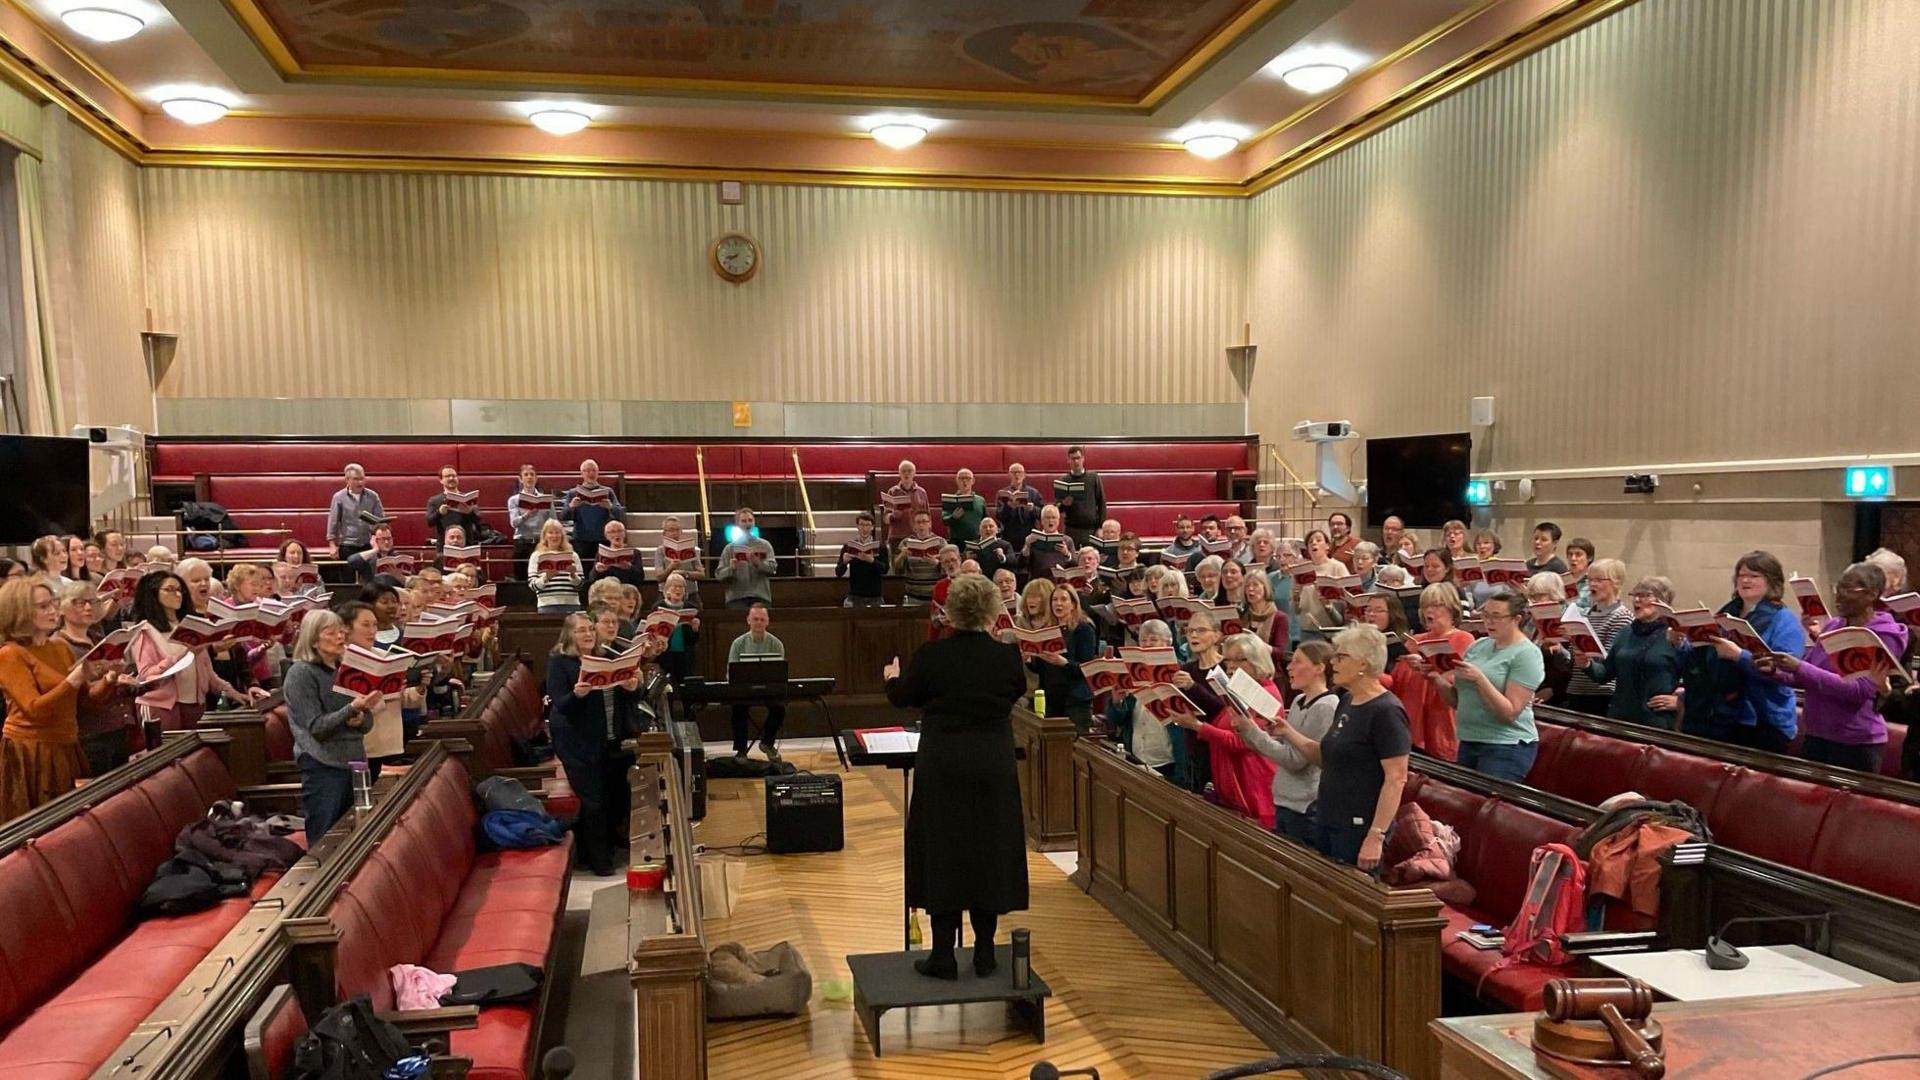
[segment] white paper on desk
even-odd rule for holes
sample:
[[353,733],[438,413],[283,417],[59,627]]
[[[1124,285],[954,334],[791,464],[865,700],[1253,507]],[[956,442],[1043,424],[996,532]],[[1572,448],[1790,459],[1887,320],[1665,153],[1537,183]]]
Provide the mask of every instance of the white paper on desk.
[[1679,950],[1598,956],[1593,961],[1616,972],[1646,981],[1658,992],[1680,1001],[1695,1001],[1856,988],[1859,983],[1765,946],[1743,946],[1741,951],[1750,958],[1748,967],[1734,971],[1708,969],[1701,950]]
[[865,751],[870,754],[912,754],[917,752],[920,733],[913,731],[895,731],[865,733],[858,737]]

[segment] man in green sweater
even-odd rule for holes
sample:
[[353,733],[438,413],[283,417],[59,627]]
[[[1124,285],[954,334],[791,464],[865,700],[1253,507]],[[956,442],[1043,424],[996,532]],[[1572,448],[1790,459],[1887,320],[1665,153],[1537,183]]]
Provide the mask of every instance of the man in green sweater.
[[971,469],[961,468],[956,475],[956,492],[941,496],[942,512],[950,541],[964,550],[966,544],[977,541],[986,507],[983,497],[975,491],[975,477]]
[[[728,649],[728,667],[738,662],[758,660],[784,660],[786,656],[782,641],[768,632],[770,610],[767,604],[756,602],[748,610],[746,618],[748,630],[733,640]],[[766,715],[759,744],[767,761],[781,760],[776,745],[777,735],[784,721],[784,704],[775,702],[765,705]],[[736,703],[732,709],[731,721],[735,758],[746,759],[750,738],[750,705]]]

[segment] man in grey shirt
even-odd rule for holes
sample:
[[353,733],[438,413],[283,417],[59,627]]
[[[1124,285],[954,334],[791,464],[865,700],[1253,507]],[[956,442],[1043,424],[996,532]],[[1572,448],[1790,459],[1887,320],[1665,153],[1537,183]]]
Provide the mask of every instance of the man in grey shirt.
[[379,494],[366,487],[365,470],[358,463],[349,463],[343,470],[345,487],[334,494],[331,500],[326,528],[326,539],[335,548],[337,557],[343,560],[370,547],[373,524],[366,518],[385,519],[386,515]]
[[730,532],[730,541],[722,550],[717,561],[715,580],[725,581],[725,603],[735,607],[749,607],[756,603],[771,605],[770,581],[775,572],[775,554],[772,546],[754,532],[754,511],[743,506],[736,513],[735,526]]
[[[730,644],[728,652],[728,667],[742,661],[769,660],[785,660],[784,643],[768,631],[771,611],[765,603],[753,602],[746,615],[748,630]],[[778,732],[784,721],[784,703],[769,701],[764,706],[767,713],[760,740],[761,750],[769,761],[780,761],[776,744]],[[731,720],[735,757],[745,759],[750,741],[750,704],[740,703],[733,706]]]

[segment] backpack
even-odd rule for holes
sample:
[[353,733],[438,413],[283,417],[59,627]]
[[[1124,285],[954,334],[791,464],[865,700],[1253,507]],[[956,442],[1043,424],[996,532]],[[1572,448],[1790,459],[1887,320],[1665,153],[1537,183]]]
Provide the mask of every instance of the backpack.
[[1562,965],[1570,959],[1562,943],[1564,935],[1585,929],[1586,865],[1566,844],[1551,843],[1538,846],[1531,855],[1528,884],[1520,909],[1504,932],[1502,966],[1511,961],[1529,961],[1546,965]]
[[474,793],[482,812],[509,810],[545,814],[544,804],[536,797],[516,778],[502,776],[493,776],[480,781],[475,785]]
[[383,1080],[395,1066],[415,1055],[397,1027],[378,1018],[367,995],[362,994],[327,1009],[296,1045],[288,1080]]

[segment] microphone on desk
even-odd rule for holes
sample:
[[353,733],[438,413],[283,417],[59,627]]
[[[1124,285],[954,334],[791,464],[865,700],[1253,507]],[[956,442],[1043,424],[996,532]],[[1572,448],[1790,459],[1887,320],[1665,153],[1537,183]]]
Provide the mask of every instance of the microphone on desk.
[[1097,1068],[1089,1067],[1062,1070],[1051,1062],[1041,1061],[1032,1066],[1029,1075],[1029,1080],[1058,1080],[1065,1076],[1086,1076],[1094,1080],[1099,1080],[1100,1075]]
[[1730,919],[1721,926],[1718,932],[1708,936],[1704,951],[1704,960],[1711,970],[1739,970],[1748,966],[1751,958],[1725,940],[1727,933],[1733,926],[1774,923],[1794,923],[1806,926],[1817,926],[1819,933],[1815,940],[1814,951],[1824,953],[1830,928],[1830,912],[1805,915],[1747,916]]

